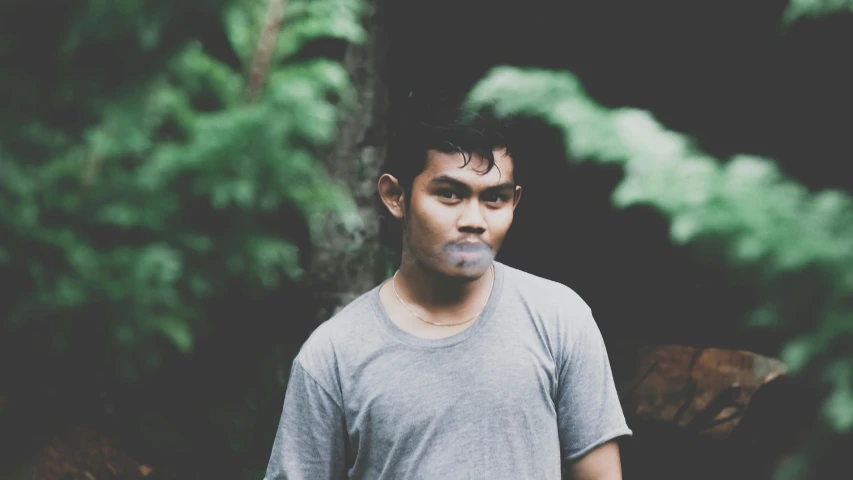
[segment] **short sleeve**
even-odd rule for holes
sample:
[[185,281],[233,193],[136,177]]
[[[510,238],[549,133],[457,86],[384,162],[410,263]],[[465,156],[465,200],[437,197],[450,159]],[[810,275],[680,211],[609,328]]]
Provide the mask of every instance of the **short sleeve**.
[[298,479],[337,480],[346,478],[346,461],[347,435],[344,415],[341,407],[330,393],[308,374],[297,359],[293,364],[285,396],[283,409],[264,480],[294,480]]
[[559,432],[563,460],[575,460],[602,444],[621,436],[633,434],[626,422],[616,390],[608,357],[602,337],[589,309],[585,308],[583,312],[574,314],[569,326],[570,333],[559,360],[557,395],[556,401]]

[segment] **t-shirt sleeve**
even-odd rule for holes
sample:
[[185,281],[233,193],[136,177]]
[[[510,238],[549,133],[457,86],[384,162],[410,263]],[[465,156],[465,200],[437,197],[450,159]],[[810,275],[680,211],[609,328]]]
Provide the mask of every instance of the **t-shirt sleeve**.
[[587,306],[581,312],[572,314],[568,329],[570,333],[558,362],[557,413],[562,456],[564,460],[575,460],[602,444],[621,436],[633,434],[627,424],[618,398],[606,349],[599,329]]
[[297,358],[293,363],[285,397],[282,413],[264,480],[295,480],[300,479],[337,480],[346,478],[346,441],[347,435],[344,415],[340,405],[327,389],[320,385],[302,366]]

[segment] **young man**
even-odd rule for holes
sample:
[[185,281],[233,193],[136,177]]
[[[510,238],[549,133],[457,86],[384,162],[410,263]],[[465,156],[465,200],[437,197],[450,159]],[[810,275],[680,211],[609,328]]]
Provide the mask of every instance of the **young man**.
[[439,113],[433,103],[410,101],[415,111],[389,145],[390,162],[377,184],[382,203],[402,227],[402,261],[394,276],[358,298],[312,333],[293,363],[282,414],[265,480],[325,480],[330,479],[423,480],[558,480],[562,478],[606,480],[622,479],[617,437],[631,434],[620,408],[605,347],[588,305],[568,287],[524,272],[495,261],[522,194],[514,175],[515,162],[503,125],[482,117]]

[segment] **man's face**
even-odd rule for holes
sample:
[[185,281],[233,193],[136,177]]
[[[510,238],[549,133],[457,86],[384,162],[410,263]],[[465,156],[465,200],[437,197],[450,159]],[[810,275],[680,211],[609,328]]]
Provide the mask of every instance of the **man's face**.
[[425,268],[439,274],[464,280],[475,280],[486,272],[499,249],[512,222],[514,209],[520,197],[521,189],[514,184],[513,160],[502,149],[494,151],[495,165],[488,173],[484,173],[488,161],[475,154],[462,169],[464,162],[460,153],[448,154],[432,150],[429,154],[424,171],[414,179],[410,201],[406,214],[404,233],[404,247]]

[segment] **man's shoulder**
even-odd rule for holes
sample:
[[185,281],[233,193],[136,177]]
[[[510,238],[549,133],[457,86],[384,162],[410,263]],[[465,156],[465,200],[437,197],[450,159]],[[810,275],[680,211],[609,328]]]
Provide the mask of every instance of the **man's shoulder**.
[[374,288],[353,300],[342,308],[330,318],[317,326],[301,347],[296,359],[309,374],[321,376],[323,372],[337,371],[337,363],[344,350],[366,331],[370,330],[369,325],[375,318],[375,314],[372,295],[376,294]]
[[[594,342],[597,325],[589,305],[575,290],[564,284],[513,268],[506,269],[506,290],[521,306],[520,310],[526,312],[548,343],[550,352],[561,362],[568,361],[575,349],[590,342]],[[517,307],[512,311],[520,311]]]
[[591,310],[589,306],[575,290],[565,284],[536,275],[514,267],[503,265],[505,272],[505,289],[513,293],[519,298],[537,308],[547,310],[554,310],[564,313],[578,313],[585,314]]

